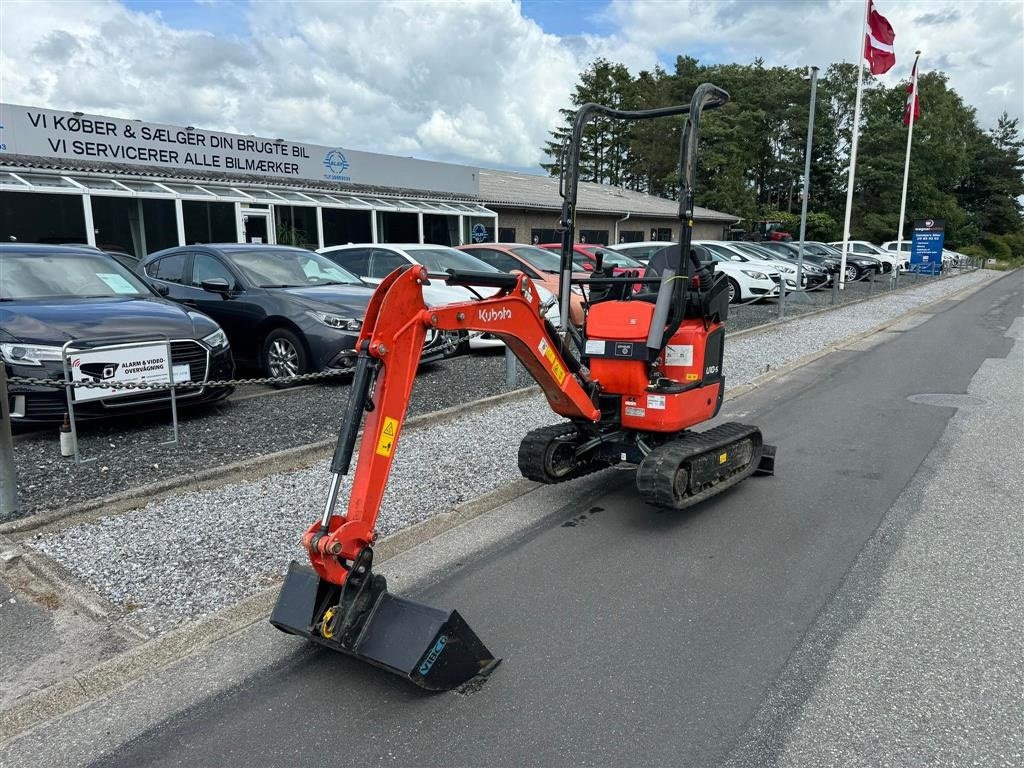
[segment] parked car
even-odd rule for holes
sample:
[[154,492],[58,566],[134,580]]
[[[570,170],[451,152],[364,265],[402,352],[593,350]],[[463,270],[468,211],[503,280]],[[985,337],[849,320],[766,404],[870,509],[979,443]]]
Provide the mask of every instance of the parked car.
[[726,275],[728,280],[730,304],[754,299],[779,296],[781,281],[781,274],[767,266],[749,264],[711,250],[700,244],[694,244],[692,247],[701,262],[715,262],[715,271]]
[[[743,241],[731,241],[729,245],[745,254],[764,259],[770,262],[782,261],[796,271],[798,263],[798,258],[789,254],[775,253],[768,249],[761,248],[760,244]],[[810,260],[805,257],[800,267],[802,284],[804,288],[813,289],[821,286],[831,281],[831,273],[829,269]]]
[[[573,247],[574,252],[585,271],[591,271],[595,268],[598,253],[602,256],[603,264],[606,268],[611,267],[613,275],[619,275],[631,271],[643,272],[645,265],[624,253],[599,245],[577,243]],[[561,243],[548,243],[538,246],[557,254],[561,255]]]
[[[148,285],[108,255],[91,248],[0,243],[0,356],[9,376],[64,380],[63,346],[68,342],[104,340],[119,341],[148,337],[169,339],[175,375],[184,370],[193,382],[228,379],[233,375],[232,355],[226,335],[212,318],[161,298]],[[10,415],[15,422],[61,422],[67,409],[65,389],[13,384],[9,385]],[[75,403],[76,418],[93,418],[168,407],[169,394],[165,391],[127,394]],[[181,406],[218,401],[232,392],[230,388],[203,387],[178,391],[175,398]]]
[[[286,246],[229,243],[174,247],[149,255],[139,264],[139,271],[163,294],[175,302],[200,310],[220,322],[239,362],[261,369],[266,376],[281,377],[334,369],[347,370],[355,365],[350,352],[355,347],[373,288],[327,259],[309,250]],[[444,340],[440,334],[429,334],[423,358],[435,359],[444,353]]]
[[[546,249],[531,245],[512,243],[477,243],[469,245],[462,245],[457,248],[504,272],[525,274],[554,294],[558,293],[560,281],[560,256]],[[570,292],[570,321],[577,326],[582,326],[584,318],[584,298],[583,291],[579,286],[573,285]],[[573,277],[583,278],[588,275],[580,261],[573,259]]]
[[769,269],[779,273],[788,290],[796,290],[798,286],[796,282],[796,267],[785,260],[759,254],[753,254],[743,251],[733,242],[697,240],[693,243],[702,246],[713,252],[723,256],[729,261],[747,263],[751,263],[755,266]]
[[643,264],[647,264],[652,255],[661,249],[677,244],[671,241],[640,241],[638,242],[622,243],[609,246],[609,249],[625,255]]
[[[427,266],[429,273],[440,274],[450,269],[488,272],[500,272],[496,268],[467,253],[447,246],[428,244],[352,244],[326,247],[319,251],[323,256],[369,283],[375,285],[397,268],[409,264]],[[462,286],[450,286],[442,279],[430,279],[430,285],[423,288],[426,304],[434,306],[478,299],[480,295],[493,295],[496,290],[478,288],[474,291]],[[460,350],[502,347],[504,342],[489,334],[479,334],[459,343]],[[559,309],[552,293],[542,286],[537,286],[538,297],[542,303],[551,303],[545,315],[556,326],[559,322]]]
[[[846,282],[857,281],[872,273],[881,273],[881,263],[873,257],[848,253],[845,277]],[[821,264],[828,265],[830,269],[834,266],[838,272],[841,262],[841,252],[826,244],[814,241],[804,241],[804,253],[805,259],[809,256]],[[777,252],[790,254],[796,256],[799,251],[797,244],[791,242],[783,243],[766,241],[757,244]]]
[[[888,251],[867,241],[859,240],[850,240],[848,244],[848,254],[865,255],[878,259],[882,264],[883,272],[890,274],[894,268],[905,272],[909,264],[907,257],[900,259],[894,251]],[[841,251],[842,241],[827,243],[834,248]]]

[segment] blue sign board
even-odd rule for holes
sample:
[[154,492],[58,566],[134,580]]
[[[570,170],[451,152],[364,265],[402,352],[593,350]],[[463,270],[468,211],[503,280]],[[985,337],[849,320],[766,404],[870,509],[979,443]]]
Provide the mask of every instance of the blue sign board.
[[915,221],[911,242],[910,263],[912,271],[927,272],[934,272],[941,271],[942,265],[942,254],[944,242],[944,220],[938,219],[921,219]]

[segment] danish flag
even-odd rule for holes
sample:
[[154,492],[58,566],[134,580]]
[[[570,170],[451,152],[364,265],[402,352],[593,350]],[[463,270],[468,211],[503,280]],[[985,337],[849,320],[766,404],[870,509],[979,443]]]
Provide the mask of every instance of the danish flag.
[[875,10],[872,0],[868,1],[867,30],[864,43],[864,56],[868,60],[871,73],[876,75],[885,73],[894,66],[896,60],[894,50],[895,33],[889,21]]
[[910,126],[911,122],[916,122],[920,117],[921,111],[919,98],[916,92],[917,72],[917,61],[915,60],[910,82],[907,87],[907,99],[904,114],[904,126]]

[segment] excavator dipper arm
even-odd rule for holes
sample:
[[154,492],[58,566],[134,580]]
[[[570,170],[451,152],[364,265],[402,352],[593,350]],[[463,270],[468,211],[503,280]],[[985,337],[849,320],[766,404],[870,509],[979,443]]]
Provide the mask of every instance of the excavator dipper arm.
[[[495,296],[428,309],[423,300],[422,288],[430,279],[424,266],[398,269],[382,281],[371,300],[357,347],[359,355],[346,411],[332,465],[332,483],[322,519],[310,527],[302,539],[318,576],[333,584],[344,585],[363,550],[374,542],[376,521],[404,421],[427,328],[439,331],[486,332],[504,341],[539,384],[554,411],[569,419],[595,422],[600,419],[584,374],[573,357],[564,354],[558,335],[542,315],[538,292],[528,277],[487,273],[448,272],[448,284],[499,288]],[[342,475],[347,474],[364,412],[365,422],[346,515],[333,514]]]

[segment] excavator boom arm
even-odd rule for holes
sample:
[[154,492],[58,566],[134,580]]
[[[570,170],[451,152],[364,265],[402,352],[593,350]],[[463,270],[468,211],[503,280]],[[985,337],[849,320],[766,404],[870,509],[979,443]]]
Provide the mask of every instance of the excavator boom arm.
[[[344,585],[351,567],[362,550],[374,541],[376,521],[405,417],[427,329],[438,331],[485,332],[504,341],[541,387],[553,410],[566,418],[596,422],[601,418],[587,386],[586,376],[573,357],[563,353],[562,342],[552,326],[542,317],[538,291],[527,276],[449,272],[448,284],[499,287],[497,294],[487,298],[427,309],[421,289],[430,279],[424,266],[396,270],[379,285],[370,303],[358,344],[359,356],[340,436],[331,467],[334,474],[323,518],[308,529],[303,541],[315,570],[324,579],[335,584]],[[342,476],[347,474],[364,413],[363,433],[347,511],[343,517],[333,514]]]

